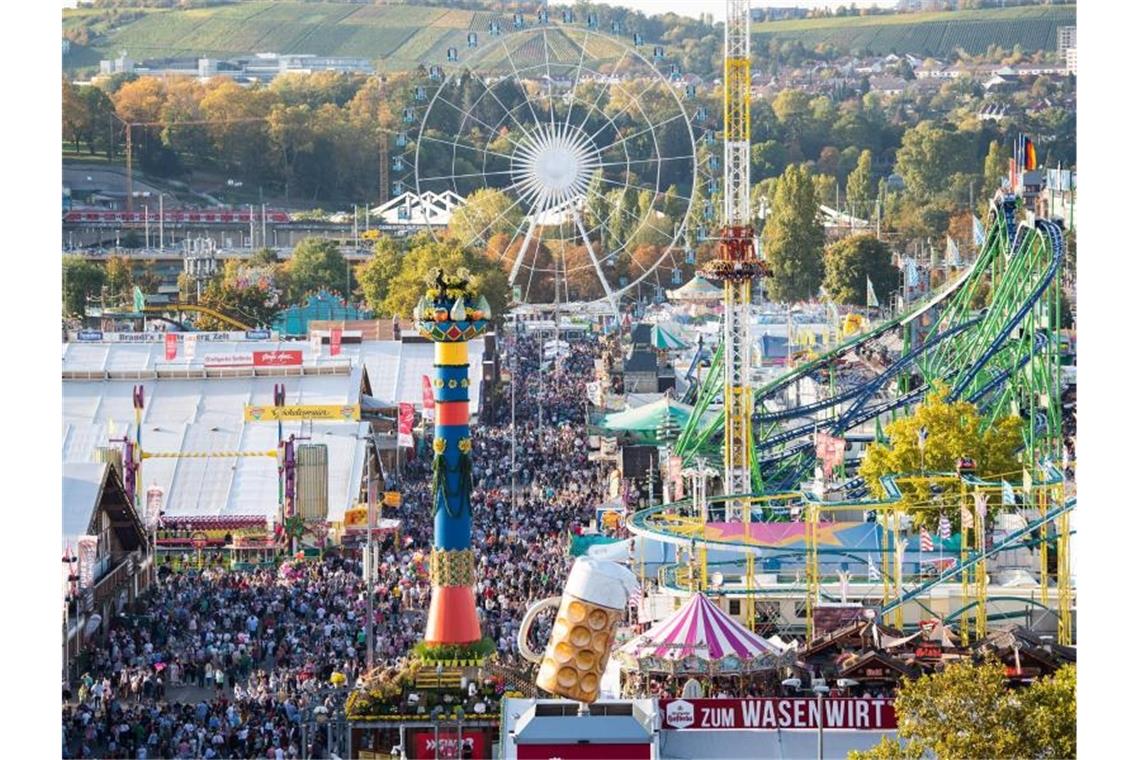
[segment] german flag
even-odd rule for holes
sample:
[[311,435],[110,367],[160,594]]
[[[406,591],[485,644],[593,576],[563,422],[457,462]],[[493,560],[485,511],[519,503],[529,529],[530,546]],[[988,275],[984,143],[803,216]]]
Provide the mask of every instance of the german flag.
[[1024,169],[1028,171],[1036,170],[1037,166],[1037,158],[1034,144],[1029,138],[1025,137],[1023,154],[1024,158]]

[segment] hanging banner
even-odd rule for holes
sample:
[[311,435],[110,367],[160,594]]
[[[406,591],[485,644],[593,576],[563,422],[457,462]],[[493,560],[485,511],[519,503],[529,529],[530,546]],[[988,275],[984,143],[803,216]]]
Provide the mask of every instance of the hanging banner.
[[434,420],[434,398],[431,380],[427,375],[422,375],[422,400],[425,420],[430,421]]
[[303,352],[299,350],[285,350],[283,351],[256,351],[252,352],[253,364],[256,367],[271,367],[294,366],[301,366],[302,360]]
[[165,359],[169,361],[173,360],[177,355],[178,342],[176,334],[172,333],[168,333],[165,337]]
[[146,501],[145,524],[148,529],[154,528],[157,524],[160,516],[164,494],[163,488],[153,485],[146,492]]
[[77,554],[79,565],[79,584],[81,589],[87,589],[92,587],[94,582],[94,575],[97,556],[98,537],[93,535],[83,535],[78,537],[77,546]]
[[199,335],[192,333],[186,335],[183,340],[184,348],[184,355],[187,360],[195,358],[196,348]]
[[[819,709],[815,698],[760,698],[756,699],[722,699],[660,700],[661,726],[662,730],[707,729],[819,729]],[[846,730],[891,730],[898,727],[892,699],[842,698],[824,698],[823,703],[823,728]]]
[[834,469],[842,465],[844,461],[846,447],[845,440],[841,437],[834,437],[819,430],[816,435],[816,455],[821,465],[825,478],[830,478]]
[[341,352],[342,328],[337,327],[330,330],[330,356],[338,356]]
[[414,406],[409,403],[400,403],[399,408],[398,441],[398,447],[414,447],[414,440],[412,432],[414,425]]
[[244,407],[244,418],[246,422],[317,420],[344,421],[360,421],[360,404],[354,405],[298,405],[276,406],[258,406],[248,405]]
[[312,349],[318,358],[322,355],[322,337],[315,332],[311,334],[310,341]]

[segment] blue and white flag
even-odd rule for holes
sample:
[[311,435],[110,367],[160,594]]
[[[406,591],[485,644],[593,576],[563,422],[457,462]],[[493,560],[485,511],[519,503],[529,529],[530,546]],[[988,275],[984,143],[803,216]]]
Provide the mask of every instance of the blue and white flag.
[[952,527],[950,521],[945,514],[940,516],[938,528],[938,532],[939,538],[943,541],[950,539],[952,534]]
[[979,218],[975,214],[972,218],[972,226],[974,243],[977,247],[981,247],[984,243],[985,239],[985,230]]
[[924,449],[928,434],[927,428],[924,426],[919,429],[918,434],[918,445],[920,450]]
[[879,580],[881,579],[881,574],[872,561],[870,555],[867,555],[868,579],[872,581]]
[[1003,479],[1002,482],[1002,505],[1016,505],[1016,497],[1012,485]]

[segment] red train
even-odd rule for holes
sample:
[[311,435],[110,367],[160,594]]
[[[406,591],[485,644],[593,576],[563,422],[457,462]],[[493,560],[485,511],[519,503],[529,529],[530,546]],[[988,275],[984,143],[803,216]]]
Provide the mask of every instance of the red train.
[[[189,224],[193,225],[230,224],[259,224],[263,220],[260,209],[252,212],[248,210],[164,210],[163,215],[163,224]],[[95,225],[109,226],[123,224],[144,224],[148,222],[153,225],[158,224],[159,216],[157,212],[148,213],[141,210],[129,212],[121,210],[89,209],[74,209],[64,213],[62,221],[66,224]],[[292,220],[288,212],[268,209],[265,213],[265,221],[271,223],[288,223]]]

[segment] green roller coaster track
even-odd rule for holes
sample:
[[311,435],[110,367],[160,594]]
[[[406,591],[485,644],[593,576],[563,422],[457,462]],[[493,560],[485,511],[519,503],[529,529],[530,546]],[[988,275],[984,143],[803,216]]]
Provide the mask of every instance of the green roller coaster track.
[[[802,426],[794,436],[780,429],[780,422],[766,422],[764,416],[793,418],[795,409],[771,416],[768,405],[779,391],[832,365],[836,359],[895,330],[902,331],[903,355],[889,373],[898,377],[896,397],[883,404],[874,398],[886,388],[882,377],[808,408],[810,413],[851,402],[839,415],[819,425],[839,435],[855,427],[921,401],[921,389],[937,379],[950,385],[953,398],[964,398],[979,404],[986,426],[1009,414],[1022,416],[1026,462],[1059,457],[1061,449],[1060,367],[1058,334],[1061,312],[1060,270],[1065,244],[1059,225],[1045,220],[1016,225],[1013,220],[1021,204],[1018,197],[998,194],[992,201],[986,238],[974,263],[934,297],[755,389],[756,424],[753,480],[776,492],[789,489],[814,463],[814,447],[804,442],[813,426]],[[709,371],[698,392],[693,411],[673,449],[687,465],[699,454],[715,458],[724,419],[721,409],[709,424],[700,423],[721,392],[719,345]],[[908,384],[913,369],[920,373],[924,386],[912,389]],[[975,308],[984,293],[985,308]]]

